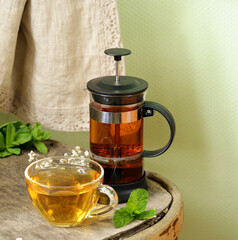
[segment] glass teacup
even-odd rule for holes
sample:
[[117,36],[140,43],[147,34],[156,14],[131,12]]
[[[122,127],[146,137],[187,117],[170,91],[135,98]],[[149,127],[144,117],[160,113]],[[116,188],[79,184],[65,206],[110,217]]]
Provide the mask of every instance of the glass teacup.
[[[80,157],[70,157],[60,156],[58,157],[51,157],[42,159],[32,163],[25,169],[25,178],[28,191],[33,204],[41,215],[50,223],[59,227],[72,227],[80,224],[85,218],[98,216],[107,213],[115,208],[118,202],[118,197],[114,189],[109,186],[103,184],[104,171],[100,164],[92,160]],[[108,205],[98,208],[96,206],[101,193],[105,194],[109,197],[110,201]]]

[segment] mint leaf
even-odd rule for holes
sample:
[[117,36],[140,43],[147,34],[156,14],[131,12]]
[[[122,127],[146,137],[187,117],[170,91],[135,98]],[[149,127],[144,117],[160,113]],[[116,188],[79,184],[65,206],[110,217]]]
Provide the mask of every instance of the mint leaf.
[[7,150],[5,149],[4,151],[0,152],[0,157],[4,158],[4,157],[12,155],[12,153],[11,153]]
[[12,123],[17,131],[23,124],[21,121],[14,121],[16,122],[12,122]]
[[122,227],[131,222],[134,218],[130,213],[128,213],[125,207],[124,207],[120,209],[115,211],[113,218],[113,222],[115,227],[118,228]]
[[43,153],[47,153],[48,151],[47,147],[46,146],[43,142],[37,141],[33,141],[34,146],[36,147],[39,152]]
[[137,207],[135,203],[131,202],[127,202],[126,207],[125,207],[128,213],[130,213],[132,216]]
[[40,141],[45,140],[46,140],[50,138],[50,133],[47,131],[40,131],[42,132],[38,133],[38,135],[36,139],[37,140],[42,140]]
[[134,220],[135,218],[140,220],[149,218],[153,217],[156,213],[156,209],[145,211],[148,200],[148,191],[144,189],[137,189],[133,191],[132,191],[128,200],[126,207],[124,207],[114,212],[113,222],[116,228],[122,227]]
[[19,148],[10,148],[8,147],[7,149],[10,154],[11,152],[11,156],[12,154],[19,155],[21,151],[21,149]]
[[40,141],[46,140],[50,138],[50,132],[41,130],[41,124],[36,122],[32,127],[30,123],[23,125],[23,123],[19,121],[15,121],[17,122],[10,122],[0,126],[0,157],[5,157],[14,154],[18,155],[21,151],[21,148],[32,148],[34,145],[41,153],[45,153],[49,152],[45,144]]
[[36,139],[38,136],[39,132],[41,128],[41,124],[36,122],[33,127],[31,133],[34,139]]
[[22,123],[18,121],[19,122],[11,122],[2,126],[1,129],[4,133],[5,131],[5,143],[4,140],[4,136],[0,131],[0,146],[1,154],[0,156],[3,157],[9,156],[13,154],[19,155],[21,151],[21,149],[19,148],[14,148],[14,147],[19,145],[19,143],[15,141],[15,127],[19,128]]
[[25,126],[31,131],[32,131],[32,127],[30,123],[26,123]]
[[3,150],[5,151],[0,152],[0,157],[5,157],[15,154],[15,155],[19,155],[21,151],[21,149],[19,148],[15,148],[7,147],[7,149]]
[[28,142],[32,139],[32,137],[30,133],[29,129],[26,125],[21,127],[16,131],[15,136],[15,140],[14,140],[17,144],[18,145],[22,145]]
[[148,200],[148,191],[144,189],[137,189],[133,191],[131,193],[127,203],[126,206],[127,210],[128,209],[130,213],[132,208],[133,208],[133,212],[132,213],[136,214],[140,214],[142,212],[146,209],[146,207]]
[[[16,121],[11,123],[14,125],[15,129],[21,128],[20,127],[23,123],[20,121]],[[0,126],[0,131],[5,132],[7,131],[5,131],[7,127],[7,125],[10,123],[5,123],[7,124],[2,124],[4,125]]]
[[17,145],[21,145],[31,140],[32,137],[30,133],[20,133],[16,134],[15,139],[15,143],[16,141]]
[[33,144],[37,149],[37,150],[41,152],[42,153],[47,153],[48,151],[48,150],[45,144],[42,142],[40,141],[46,140],[50,138],[50,133],[47,131],[45,131],[41,130],[41,124],[36,122],[32,128],[31,125],[29,123],[27,124],[26,125],[31,133],[32,138],[30,142],[23,145],[26,147],[31,147]]
[[30,132],[28,127],[25,125],[21,127],[16,131],[16,136],[18,134],[25,133],[29,133]]
[[42,131],[41,128],[41,124],[36,122],[32,129],[31,133],[33,138],[38,141],[46,140],[50,138],[50,133],[47,131]]
[[11,147],[15,144],[13,144],[15,136],[15,128],[14,126],[10,121],[7,126],[6,133],[6,145],[7,147]]
[[7,122],[5,125],[4,123],[1,127],[0,125],[0,131],[5,132],[4,130],[5,130],[8,124]]
[[138,219],[142,220],[143,219],[147,219],[152,217],[156,214],[156,210],[154,207],[154,209],[142,212],[143,213],[137,214],[136,213],[135,218]]
[[5,143],[3,134],[0,132],[0,151],[5,149]]

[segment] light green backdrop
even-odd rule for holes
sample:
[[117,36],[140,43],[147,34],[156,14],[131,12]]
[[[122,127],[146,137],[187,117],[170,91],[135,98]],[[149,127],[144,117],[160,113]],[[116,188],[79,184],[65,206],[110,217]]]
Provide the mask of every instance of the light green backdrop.
[[[237,222],[238,204],[238,112],[238,18],[238,1],[230,0],[186,0],[182,1],[162,0],[118,0],[119,14],[124,46],[132,50],[132,55],[126,57],[127,74],[145,79],[149,82],[149,87],[147,99],[161,103],[171,111],[176,121],[177,129],[175,141],[167,152],[159,157],[151,159],[145,159],[145,167],[168,178],[176,184],[182,192],[185,209],[185,220],[179,240],[238,240]],[[168,127],[163,119],[156,114],[155,117],[145,120],[145,148],[154,149],[164,144],[168,139]],[[52,131],[52,137],[63,142],[88,148],[88,133],[62,133]],[[16,118],[10,114],[0,114],[0,124]]]
[[[118,0],[119,10],[124,46],[130,48],[134,54],[126,58],[127,74],[134,75],[145,79],[150,83],[147,99],[157,101],[166,106],[174,115],[177,125],[177,133],[175,141],[171,148],[163,155],[155,159],[146,159],[146,168],[156,171],[172,180],[180,189],[183,195],[185,210],[185,220],[180,240],[238,240],[237,218],[238,203],[238,92],[238,1],[230,0],[186,0],[182,1],[162,0]],[[155,133],[164,135],[165,126],[160,127],[156,123],[156,119],[146,119],[147,123],[146,143],[153,148],[157,146]]]

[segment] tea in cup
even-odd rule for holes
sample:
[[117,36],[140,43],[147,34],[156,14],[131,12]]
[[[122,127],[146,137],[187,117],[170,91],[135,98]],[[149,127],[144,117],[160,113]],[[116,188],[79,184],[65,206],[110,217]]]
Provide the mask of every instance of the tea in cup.
[[[50,223],[59,227],[71,227],[79,225],[85,218],[102,215],[114,209],[118,202],[117,194],[114,189],[106,185],[102,185],[104,175],[104,171],[100,164],[90,159],[79,157],[69,157],[61,156],[59,157],[55,157],[45,158],[32,163],[25,169],[25,178],[28,192],[33,204],[41,215]],[[110,200],[109,205],[94,209],[96,206],[101,193],[106,194]]]

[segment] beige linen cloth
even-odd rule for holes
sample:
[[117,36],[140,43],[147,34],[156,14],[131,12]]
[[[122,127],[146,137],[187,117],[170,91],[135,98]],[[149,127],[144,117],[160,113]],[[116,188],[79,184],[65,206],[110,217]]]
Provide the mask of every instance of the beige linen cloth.
[[[104,55],[104,50],[108,48],[122,47],[116,0],[0,0],[0,111],[11,112],[15,114],[25,121],[32,122],[39,121],[45,128],[66,131],[81,131],[88,130],[89,124],[88,106],[89,102],[89,94],[85,90],[87,81],[96,77],[115,74],[115,66],[112,57]],[[122,62],[120,72],[124,73],[124,63]]]

